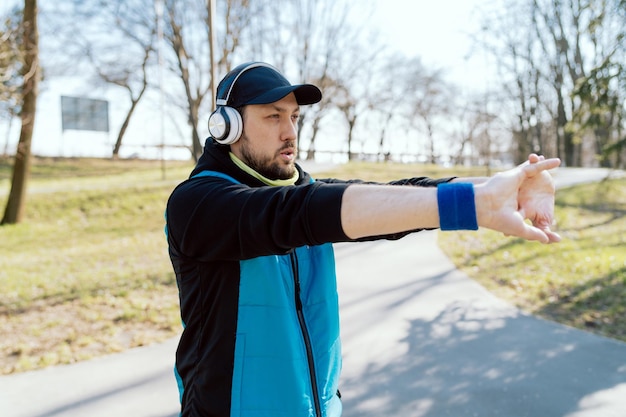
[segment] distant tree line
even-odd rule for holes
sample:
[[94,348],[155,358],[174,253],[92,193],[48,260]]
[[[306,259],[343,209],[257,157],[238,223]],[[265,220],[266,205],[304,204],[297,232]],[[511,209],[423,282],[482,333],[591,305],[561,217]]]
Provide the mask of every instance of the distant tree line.
[[[476,44],[494,56],[500,75],[490,91],[463,97],[446,79],[442,68],[425,68],[418,57],[405,57],[393,52],[367,24],[367,10],[373,10],[372,3],[363,2],[358,20],[348,2],[325,0],[216,0],[215,54],[218,78],[241,60],[266,60],[285,70],[292,79],[316,83],[323,88],[325,101],[307,110],[301,122],[302,142],[308,158],[314,158],[319,132],[330,119],[343,121],[344,130],[337,133],[345,142],[345,151],[353,158],[365,142],[376,142],[381,157],[389,153],[391,137],[412,131],[426,160],[436,163],[445,148],[454,161],[485,161],[502,152],[512,152],[516,161],[531,151],[560,156],[568,166],[594,165],[621,166],[624,160],[625,112],[626,13],[623,0],[506,0],[483,13],[483,32],[474,34]],[[203,147],[199,131],[212,107],[208,2],[204,0],[161,0],[161,44],[158,35],[158,15],[154,0],[114,0],[107,2],[74,0],[46,5],[42,13],[42,49],[47,75],[90,74],[93,81],[112,84],[128,92],[127,115],[118,132],[112,155],[117,157],[131,119],[146,91],[157,87],[157,52],[159,45],[168,79],[167,100],[186,116],[191,156],[197,159]],[[20,105],[4,105],[5,117],[15,116]],[[14,18],[5,21],[8,33]],[[3,43],[3,48],[11,48],[11,42]]]

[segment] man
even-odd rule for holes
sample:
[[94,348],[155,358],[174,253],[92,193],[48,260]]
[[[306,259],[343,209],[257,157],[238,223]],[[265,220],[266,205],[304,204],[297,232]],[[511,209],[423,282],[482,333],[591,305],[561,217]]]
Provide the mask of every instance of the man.
[[445,230],[474,229],[480,226],[543,243],[556,242],[561,238],[550,230],[554,204],[554,187],[547,170],[560,165],[558,160],[531,155],[527,163],[488,179],[448,179],[411,178],[384,185],[358,181],[314,180],[296,164],[297,128],[300,106],[319,102],[322,93],[314,85],[291,85],[275,68],[263,63],[248,63],[235,68],[219,83],[217,97],[218,108],[209,119],[210,138],[191,176],[174,190],[167,204],[167,228],[170,257],[177,277],[184,330],[177,350],[176,370],[181,396],[182,416],[301,417],[337,417],[342,414],[338,382],[341,365],[338,307],[332,242],[398,238],[417,230],[440,227]]

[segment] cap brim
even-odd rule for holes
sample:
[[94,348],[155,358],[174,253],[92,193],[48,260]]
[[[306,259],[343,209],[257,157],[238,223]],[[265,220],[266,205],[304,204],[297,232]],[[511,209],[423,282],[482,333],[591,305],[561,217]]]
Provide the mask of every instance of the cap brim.
[[316,103],[320,101],[322,97],[322,94],[318,87],[311,84],[302,84],[298,85],[294,85],[278,87],[264,93],[248,101],[246,104],[269,104],[280,100],[292,92],[293,92],[299,105],[307,105]]

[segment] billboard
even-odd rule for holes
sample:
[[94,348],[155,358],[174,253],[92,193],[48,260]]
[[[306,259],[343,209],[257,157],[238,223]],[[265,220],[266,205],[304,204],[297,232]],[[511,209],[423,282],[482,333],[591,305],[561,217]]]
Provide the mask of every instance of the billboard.
[[78,97],[61,96],[62,122],[62,130],[84,130],[104,132],[109,132],[108,101],[88,98]]

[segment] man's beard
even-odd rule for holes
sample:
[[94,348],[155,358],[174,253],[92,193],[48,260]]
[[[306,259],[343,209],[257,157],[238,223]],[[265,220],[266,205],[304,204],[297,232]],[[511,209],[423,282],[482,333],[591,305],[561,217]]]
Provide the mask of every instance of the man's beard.
[[240,150],[242,155],[242,161],[247,165],[258,173],[267,178],[273,180],[286,180],[294,177],[296,169],[294,164],[285,164],[275,159],[284,149],[293,149],[295,157],[297,150],[294,141],[287,141],[284,146],[279,149],[274,155],[265,157],[254,154],[249,146],[249,140],[245,134],[240,138],[241,144]]

